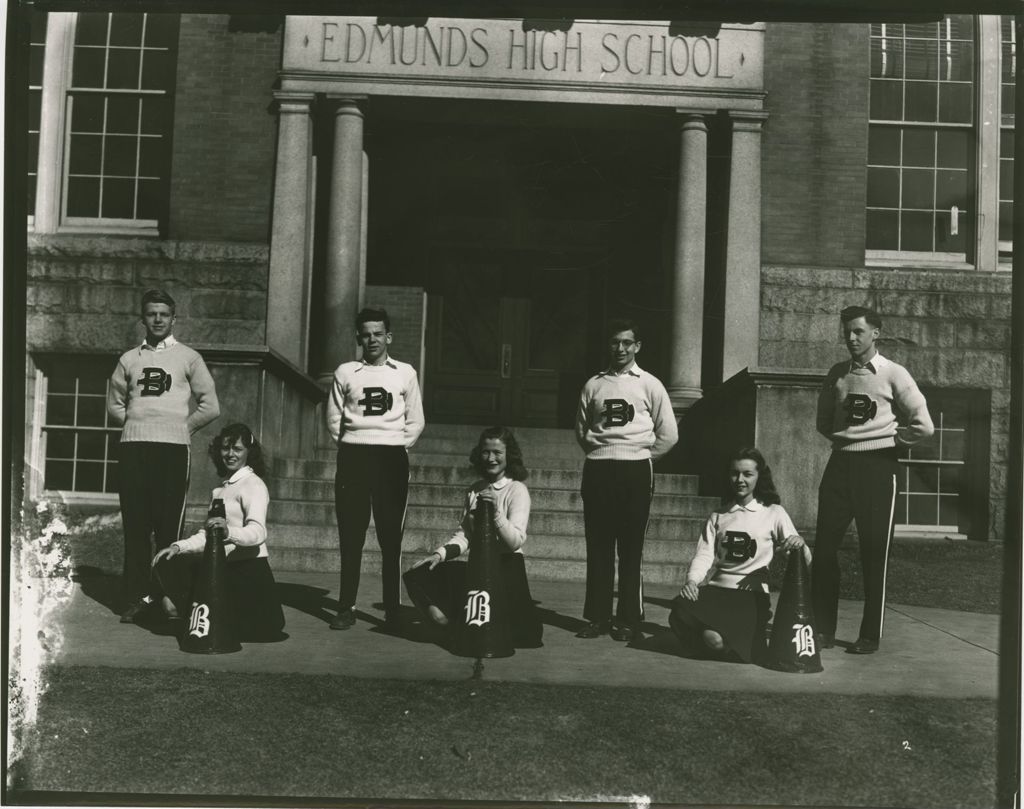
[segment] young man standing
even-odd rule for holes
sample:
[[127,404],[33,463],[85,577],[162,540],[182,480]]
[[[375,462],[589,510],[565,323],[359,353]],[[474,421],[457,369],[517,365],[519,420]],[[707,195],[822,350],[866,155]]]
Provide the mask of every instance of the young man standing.
[[361,559],[371,508],[382,558],[383,599],[387,624],[397,623],[400,600],[401,548],[409,482],[408,450],[415,442],[425,426],[416,371],[411,365],[392,359],[387,352],[392,336],[389,316],[384,309],[363,309],[356,317],[356,339],[362,350],[362,359],[341,364],[336,370],[326,412],[327,429],[338,448],[335,484],[335,500],[341,558],[339,609],[329,628],[344,631],[355,625],[354,607],[359,584]]
[[829,648],[835,644],[840,574],[837,553],[851,519],[856,522],[864,582],[865,604],[858,639],[846,651],[853,654],[869,654],[877,651],[882,633],[888,554],[893,531],[899,452],[931,436],[934,430],[925,399],[907,370],[878,353],[875,344],[881,328],[881,318],[873,310],[853,305],[840,312],[843,337],[851,359],[834,365],[827,375],[818,398],[817,431],[832,441],[832,452],[820,484],[812,576],[812,597],[820,647]]
[[[584,616],[590,623],[576,635],[581,638],[595,638],[610,631],[616,641],[636,640],[643,617],[641,561],[654,487],[653,461],[668,452],[678,439],[677,425],[668,394],[660,381],[637,366],[635,358],[642,345],[636,325],[630,320],[614,320],[608,326],[609,367],[589,380],[582,389],[576,423],[576,438],[586,455],[582,480],[587,558],[586,593]],[[611,623],[616,551],[618,555],[618,599],[614,628]]]
[[[174,299],[163,290],[150,289],[141,296],[141,319],[146,331],[145,341],[122,355],[110,380],[106,407],[112,420],[123,427],[120,442],[118,468],[120,504],[124,536],[123,588],[126,606],[121,616],[122,623],[131,623],[160,596],[150,575],[152,556],[180,538],[188,485],[192,434],[218,417],[219,408],[214,381],[200,354],[175,340],[172,331],[176,319]],[[195,399],[196,409],[189,413],[191,398]]]

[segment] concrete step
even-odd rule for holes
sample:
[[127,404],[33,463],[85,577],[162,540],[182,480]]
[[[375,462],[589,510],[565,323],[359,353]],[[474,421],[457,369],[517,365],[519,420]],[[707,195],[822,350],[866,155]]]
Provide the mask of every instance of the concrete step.
[[[334,554],[339,553],[337,531],[333,527],[300,526],[271,524],[269,531],[270,553],[275,556],[279,550],[300,548]],[[524,547],[527,557],[586,560],[586,549],[584,537],[574,535],[530,534]],[[648,561],[682,563],[688,563],[696,549],[697,535],[667,539],[654,538],[649,534],[645,542],[644,556]],[[453,535],[451,530],[407,528],[403,536],[403,553],[419,557],[429,553],[446,542]],[[365,552],[378,547],[375,533],[372,526],[367,533]]]
[[[274,523],[291,525],[336,526],[336,519],[333,504],[309,501],[283,501],[271,502],[269,518]],[[530,516],[529,531],[536,534],[584,535],[583,511],[533,511]],[[407,511],[405,525],[407,529],[418,528],[437,530],[453,530],[461,516],[461,506],[440,505],[436,506],[410,506]],[[695,537],[704,525],[705,516],[685,515],[655,515],[650,518],[648,535],[657,538]],[[197,506],[189,509],[186,516],[189,525],[201,523],[205,519],[206,508]]]
[[[334,485],[332,481],[281,480],[273,481],[271,489],[272,508],[285,501],[294,500],[333,503]],[[718,505],[718,498],[676,494],[669,495],[656,493],[652,503],[652,514],[688,516],[705,516]],[[410,489],[409,505],[446,505],[461,504],[468,487],[457,484],[415,484]],[[532,488],[530,493],[533,512],[545,510],[582,511],[583,506],[582,497],[576,489]]]
[[[281,548],[272,550],[270,559],[273,569],[281,571],[312,572],[340,572],[340,558],[337,552],[330,554],[318,549],[298,548]],[[585,581],[586,560],[532,557],[527,556],[525,560],[528,578],[535,581]],[[660,563],[645,558],[642,570],[644,581],[649,584],[680,585],[684,579],[689,562],[680,564]],[[368,547],[364,551],[360,566],[363,573],[380,573],[380,553]],[[370,602],[379,598],[379,593],[364,592],[360,594],[360,601]],[[412,554],[406,554],[403,558],[403,569],[408,569],[416,560]]]
[[[273,466],[270,484],[272,492],[279,481],[334,481],[336,466],[334,460],[278,459]],[[410,480],[411,484],[456,485],[468,487],[479,477],[468,464],[456,466],[445,464],[424,464],[413,458],[410,468]],[[572,469],[557,470],[551,469],[532,469],[526,482],[531,490],[543,488],[568,489],[578,491],[580,487],[582,462]],[[697,494],[699,482],[697,476],[683,475],[655,474],[655,491],[662,494]]]

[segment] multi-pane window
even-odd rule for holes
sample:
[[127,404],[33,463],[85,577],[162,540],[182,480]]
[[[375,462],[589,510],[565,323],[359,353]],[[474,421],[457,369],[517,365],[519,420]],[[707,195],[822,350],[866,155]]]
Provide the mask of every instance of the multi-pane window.
[[27,158],[28,186],[27,210],[31,216],[35,208],[37,171],[38,159],[44,58],[47,18],[45,13],[31,12],[30,18],[29,68],[28,73],[29,84],[28,103],[28,153]]
[[116,449],[121,427],[111,424],[106,411],[107,375],[93,366],[62,365],[61,369],[52,371],[46,378],[44,437],[44,487],[49,490],[101,493],[117,492],[116,469]]
[[1012,248],[1013,197],[1014,167],[1015,81],[1017,46],[1014,18],[1005,16],[1000,21],[1001,59],[1000,63],[1001,83],[1001,95],[1000,99],[1001,119],[999,157],[999,249],[1002,254],[1009,254]]
[[974,84],[975,61],[974,22],[970,15],[952,15],[935,24],[876,23],[871,26],[871,65],[866,248],[871,251],[941,254],[964,260],[972,229]]
[[930,408],[935,426],[935,433],[930,440],[910,449],[908,457],[902,461],[900,485],[896,511],[896,522],[904,528],[935,531],[959,532],[961,528],[961,494],[966,456],[967,419],[965,410],[949,404],[937,406],[932,402]]
[[67,96],[63,221],[76,225],[101,219],[108,222],[157,222],[164,213],[175,63],[176,15],[113,13],[79,13],[75,28],[71,82]]

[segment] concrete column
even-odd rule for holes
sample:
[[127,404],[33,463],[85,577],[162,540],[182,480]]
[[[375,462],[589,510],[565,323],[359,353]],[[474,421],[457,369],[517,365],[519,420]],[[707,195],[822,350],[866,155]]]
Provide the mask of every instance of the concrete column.
[[327,342],[321,377],[330,377],[339,363],[355,359],[354,321],[360,299],[363,223],[363,115],[355,99],[339,98],[333,113],[335,117],[332,172],[330,182],[326,267],[325,314],[325,338]]
[[726,256],[725,283],[723,366],[723,381],[744,368],[758,366],[760,295],[761,245],[761,134],[765,113],[732,113],[732,138]]
[[[994,272],[999,268],[998,247],[999,184],[999,148],[1001,112],[1013,112],[1000,110],[1001,94],[1001,80],[999,62],[994,55],[999,53],[1001,45],[1000,17],[993,15],[979,15],[976,53],[993,54],[992,58],[978,58],[976,62],[976,95],[978,110],[978,125],[976,131],[976,197],[978,210],[972,214],[976,223],[974,245],[967,245],[967,262],[974,262],[976,270]],[[960,228],[967,228],[966,216],[960,219]]]
[[684,113],[681,131],[676,223],[675,257],[672,280],[670,338],[670,368],[667,388],[675,410],[682,412],[702,396],[701,381],[706,228],[707,144],[707,127],[704,115]]
[[314,98],[313,93],[275,92],[279,121],[267,301],[266,343],[301,369],[307,371],[309,330],[311,267],[310,236],[312,228],[311,186],[312,180],[312,148],[311,105]]

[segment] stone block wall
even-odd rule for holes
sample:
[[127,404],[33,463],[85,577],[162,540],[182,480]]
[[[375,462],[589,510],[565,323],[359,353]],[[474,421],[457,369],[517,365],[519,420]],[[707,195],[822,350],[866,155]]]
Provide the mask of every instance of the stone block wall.
[[27,262],[27,349],[60,350],[122,351],[145,336],[138,317],[141,292],[150,287],[164,287],[177,301],[176,337],[188,343],[243,345],[263,344],[265,337],[266,293],[269,252],[265,245],[202,243],[107,237],[57,236],[29,236]]
[[[838,313],[845,305],[867,305],[881,313],[883,324],[879,347],[884,354],[907,367],[921,387],[990,389],[992,402],[989,469],[990,483],[990,537],[1002,539],[1004,530],[1008,452],[1009,402],[1010,274],[944,270],[856,268],[830,269],[773,265],[762,268],[760,344],[759,364],[764,367],[824,370],[848,356],[841,339]],[[813,435],[813,425],[808,425],[808,433]]]

